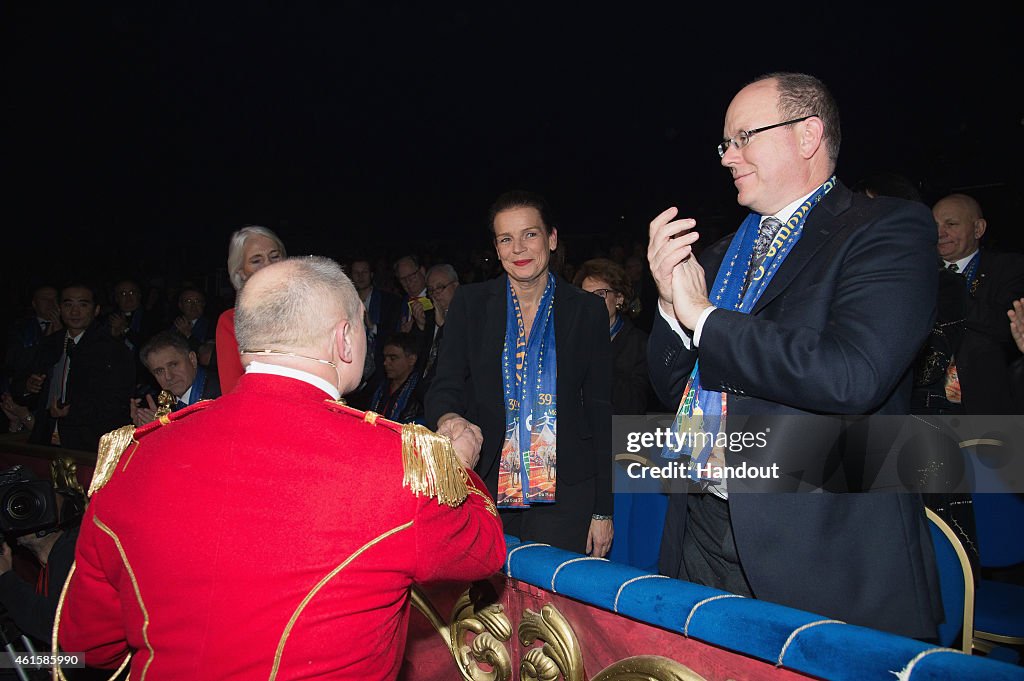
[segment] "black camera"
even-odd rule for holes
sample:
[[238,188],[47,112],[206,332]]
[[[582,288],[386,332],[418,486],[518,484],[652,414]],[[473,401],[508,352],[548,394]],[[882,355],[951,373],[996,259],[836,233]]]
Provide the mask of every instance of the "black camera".
[[[44,533],[75,524],[84,513],[84,501],[78,493],[72,490],[55,490],[49,481],[38,479],[19,464],[0,473],[0,533],[12,539],[32,533]],[[64,503],[58,506],[57,494],[64,496]]]

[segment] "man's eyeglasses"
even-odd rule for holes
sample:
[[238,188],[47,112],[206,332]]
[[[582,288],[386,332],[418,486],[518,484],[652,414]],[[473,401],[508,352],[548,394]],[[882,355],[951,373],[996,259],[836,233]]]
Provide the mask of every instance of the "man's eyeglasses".
[[405,283],[409,283],[413,281],[415,277],[421,275],[421,273],[419,270],[415,270],[407,275],[397,277],[400,282]]
[[741,149],[747,145],[755,134],[776,128],[790,125],[801,122],[817,115],[818,114],[811,114],[806,116],[747,131],[741,131],[734,137],[723,140],[717,147],[719,155],[722,158],[731,145],[737,149]]
[[454,284],[456,282],[452,281],[443,285],[435,287],[427,287],[427,293],[429,296],[433,296],[445,290]]
[[615,294],[618,292],[613,289],[605,288],[593,290],[591,293],[603,299],[605,299],[607,295],[611,294]]

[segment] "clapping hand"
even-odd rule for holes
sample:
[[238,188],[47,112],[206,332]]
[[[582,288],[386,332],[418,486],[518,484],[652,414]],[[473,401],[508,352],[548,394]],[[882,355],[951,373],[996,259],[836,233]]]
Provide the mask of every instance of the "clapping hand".
[[1019,351],[1024,353],[1024,297],[1012,302],[1012,308],[1007,313],[1010,320],[1010,330],[1014,341]]
[[183,316],[178,316],[174,321],[174,327],[181,335],[187,338],[191,336],[192,332],[192,324]]
[[679,209],[672,207],[661,213],[650,224],[649,233],[648,262],[659,293],[659,303],[665,312],[677,318],[684,327],[692,330],[704,309],[709,306],[703,270],[693,256],[693,246],[699,238],[699,234],[693,230],[697,222],[690,218],[675,220]]
[[142,426],[154,420],[155,420],[157,407],[152,396],[147,394],[145,397],[145,406],[142,399],[130,399],[130,416],[133,424],[137,426]]

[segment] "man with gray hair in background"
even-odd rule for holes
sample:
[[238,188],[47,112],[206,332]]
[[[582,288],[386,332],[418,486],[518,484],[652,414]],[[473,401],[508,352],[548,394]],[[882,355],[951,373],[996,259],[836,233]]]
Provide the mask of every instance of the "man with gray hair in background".
[[[255,272],[240,294],[234,322],[245,372],[234,391],[215,401],[196,404],[139,429],[127,427],[104,437],[92,499],[76,551],[77,569],[69,583],[57,631],[64,650],[83,651],[88,665],[112,669],[132,654],[133,678],[145,670],[147,679],[228,678],[393,679],[399,674],[408,623],[410,586],[416,582],[481,580],[499,570],[505,556],[502,527],[483,482],[472,472],[482,440],[478,429],[451,443],[417,425],[402,426],[349,408],[338,398],[360,383],[366,347],[362,302],[337,263],[322,257],[286,259]],[[147,514],[138,513],[138,499],[146,499]]]

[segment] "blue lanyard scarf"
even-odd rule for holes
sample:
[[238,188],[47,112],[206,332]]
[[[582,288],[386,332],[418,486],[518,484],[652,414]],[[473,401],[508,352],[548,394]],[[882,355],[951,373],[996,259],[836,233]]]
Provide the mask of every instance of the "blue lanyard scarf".
[[963,270],[962,275],[965,279],[965,284],[969,295],[973,295],[976,289],[978,282],[976,276],[979,265],[980,257],[979,259],[980,251],[977,251]]
[[[733,238],[716,277],[710,300],[717,307],[749,314],[802,234],[803,227],[809,213],[835,185],[836,179],[834,175],[822,185],[799,207],[776,234],[762,263],[751,273],[749,286],[743,291],[746,275],[752,262],[754,245],[762,216],[750,213]],[[713,453],[724,454],[723,439],[727,409],[726,393],[705,390],[700,384],[699,359],[689,378],[673,426],[683,446],[679,451],[666,447],[662,454],[664,458],[675,459],[686,453],[690,458],[688,468],[689,478],[696,480],[705,476],[698,476],[696,466],[706,466]]]
[[616,335],[622,328],[624,325],[624,319],[622,315],[617,315],[616,320],[611,326],[609,330],[610,336],[613,339]]
[[528,340],[519,301],[509,281],[507,295],[506,335],[502,355],[502,367],[506,420],[506,431],[499,467],[497,506],[505,508],[529,507],[533,503],[555,502],[556,440],[556,385],[557,365],[553,306],[556,283],[555,276],[549,272],[547,284],[541,298]]
[[198,366],[197,369],[195,378],[191,387],[188,404],[191,405],[196,403],[201,400],[205,387],[207,375],[206,369],[202,366]]
[[389,420],[400,422],[401,415],[407,404],[410,396],[418,382],[419,374],[415,369],[399,388],[393,399],[386,392],[389,382],[386,377],[375,391],[372,401],[372,410],[382,415]]

